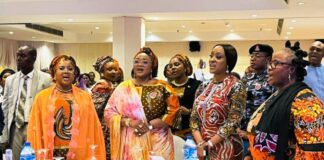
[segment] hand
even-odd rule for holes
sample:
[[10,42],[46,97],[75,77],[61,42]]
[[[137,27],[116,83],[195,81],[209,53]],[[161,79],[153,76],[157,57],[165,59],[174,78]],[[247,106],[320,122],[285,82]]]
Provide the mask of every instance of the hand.
[[236,129],[236,130],[241,138],[248,139],[248,133],[245,131],[244,131],[239,128]]
[[157,119],[154,119],[149,122],[153,127],[154,128],[165,128],[169,127],[168,124],[167,124],[159,118],[155,118]]
[[0,150],[5,151],[8,147],[9,149],[9,144],[7,143],[0,143]]
[[204,149],[207,148],[209,149],[209,146],[207,142],[204,143],[198,147],[197,148],[197,155],[199,159],[203,158],[202,159],[206,156],[205,153]]
[[145,134],[145,133],[149,131],[149,128],[147,123],[146,123],[142,120],[131,120],[130,125],[130,127],[134,128],[134,132],[137,136],[141,136]]
[[191,110],[183,106],[180,107],[181,113],[183,115],[190,115],[191,114]]

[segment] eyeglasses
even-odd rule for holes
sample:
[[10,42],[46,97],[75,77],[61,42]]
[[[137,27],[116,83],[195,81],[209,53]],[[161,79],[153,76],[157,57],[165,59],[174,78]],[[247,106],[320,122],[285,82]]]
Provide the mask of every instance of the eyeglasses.
[[267,57],[269,57],[265,55],[261,55],[260,53],[253,53],[249,55],[251,59],[252,58],[256,58]]
[[290,66],[293,64],[278,61],[276,60],[272,60],[274,61],[270,61],[268,65],[270,66],[270,69],[274,69],[279,65],[290,65]]
[[310,50],[310,52],[315,52],[315,51],[319,53],[320,52],[323,50],[320,48],[315,47],[311,47]]

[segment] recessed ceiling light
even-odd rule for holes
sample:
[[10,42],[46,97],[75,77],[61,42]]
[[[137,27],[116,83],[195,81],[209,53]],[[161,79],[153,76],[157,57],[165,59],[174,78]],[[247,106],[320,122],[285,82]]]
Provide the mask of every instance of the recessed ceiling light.
[[180,26],[183,28],[186,28],[186,26],[184,25]]
[[101,28],[97,26],[96,25],[95,29],[98,30]]
[[32,39],[36,39],[37,38],[33,36]]
[[294,27],[289,27],[290,30],[294,29]]
[[225,22],[225,26],[228,27],[232,26],[227,22]]
[[159,20],[159,18],[157,17],[152,17],[152,20]]
[[294,19],[290,21],[293,23],[298,22]]
[[254,15],[250,15],[253,17],[257,17],[257,14],[252,14]]
[[10,35],[14,34],[14,32],[10,31],[9,33]]
[[234,32],[233,28],[232,30],[231,28],[230,32]]
[[75,21],[71,18],[69,18],[68,21],[70,22]]
[[289,35],[293,34],[290,32],[285,33],[288,35]]
[[302,2],[298,2],[298,5],[304,5],[306,3]]
[[194,31],[190,30],[189,29],[189,33],[192,33]]

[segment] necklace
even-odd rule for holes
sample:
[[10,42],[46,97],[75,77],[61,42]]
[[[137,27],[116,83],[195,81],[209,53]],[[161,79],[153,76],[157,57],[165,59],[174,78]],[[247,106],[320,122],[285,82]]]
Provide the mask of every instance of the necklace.
[[57,91],[58,89],[59,92],[66,93],[70,93],[72,90],[72,88],[67,90],[63,90],[58,88],[59,87],[55,87]]
[[136,82],[138,81],[134,79],[133,82],[135,86],[142,86],[146,84],[148,84],[149,81],[152,80],[151,77],[150,79],[140,82]]
[[176,83],[175,80],[171,82],[173,85],[179,87],[183,86],[188,82],[189,78],[187,78],[185,82],[181,83]]

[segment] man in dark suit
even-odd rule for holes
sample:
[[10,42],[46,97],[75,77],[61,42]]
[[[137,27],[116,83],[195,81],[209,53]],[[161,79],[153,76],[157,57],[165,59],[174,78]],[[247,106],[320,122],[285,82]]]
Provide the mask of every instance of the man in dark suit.
[[7,78],[4,90],[3,102],[2,107],[4,115],[4,125],[3,134],[0,138],[0,142],[3,147],[9,145],[13,152],[13,159],[18,160],[23,145],[27,137],[26,133],[29,117],[29,115],[33,101],[37,93],[42,90],[49,87],[51,84],[51,79],[50,75],[34,69],[34,64],[36,60],[37,54],[37,50],[33,47],[28,45],[24,45],[19,48],[17,52],[17,68],[20,71]]

